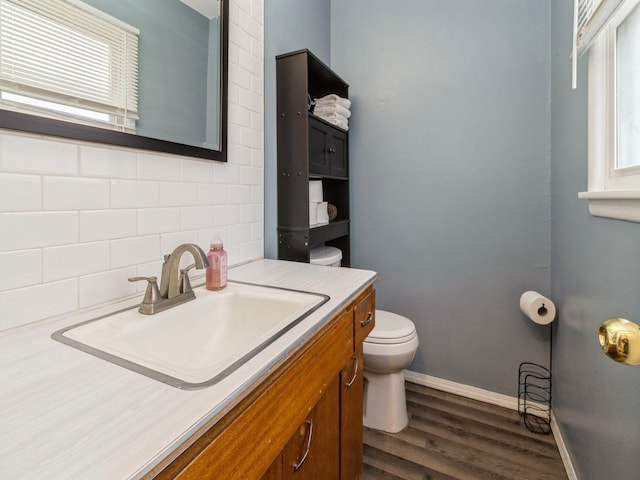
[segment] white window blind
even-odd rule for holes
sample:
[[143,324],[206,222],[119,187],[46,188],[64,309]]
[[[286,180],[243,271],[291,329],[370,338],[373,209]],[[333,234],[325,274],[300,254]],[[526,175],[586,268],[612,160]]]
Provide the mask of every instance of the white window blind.
[[0,0],[0,90],[9,94],[7,98],[26,97],[52,103],[103,114],[112,128],[127,130],[135,129],[135,121],[138,117],[137,107],[138,97],[138,30],[76,0]]
[[577,59],[585,52],[586,52],[594,39],[602,30],[621,5],[626,0],[574,0],[574,25],[573,32],[574,38],[572,56],[572,85],[575,90],[576,86],[577,64]]

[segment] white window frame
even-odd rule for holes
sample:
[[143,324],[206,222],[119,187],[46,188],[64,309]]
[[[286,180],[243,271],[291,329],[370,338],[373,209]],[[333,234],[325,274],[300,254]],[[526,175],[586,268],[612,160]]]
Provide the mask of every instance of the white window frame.
[[616,149],[616,117],[615,106],[616,84],[616,29],[640,2],[640,0],[627,0],[621,6],[604,29],[592,43],[589,50],[588,81],[588,192],[579,192],[579,198],[588,199],[590,213],[595,216],[640,222],[640,166],[619,169],[615,169]]

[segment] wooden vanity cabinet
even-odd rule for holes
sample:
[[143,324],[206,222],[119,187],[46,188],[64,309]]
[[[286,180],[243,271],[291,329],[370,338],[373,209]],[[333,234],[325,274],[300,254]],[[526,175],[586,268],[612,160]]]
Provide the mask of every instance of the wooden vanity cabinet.
[[182,453],[174,455],[171,463],[160,466],[145,478],[172,479],[192,479],[285,480],[297,478],[307,480],[358,480],[362,469],[362,400],[363,391],[362,368],[362,341],[374,323],[375,291],[370,287],[311,338],[304,343],[275,369],[252,387],[246,397],[222,417],[212,420],[212,425],[205,427],[184,445]]

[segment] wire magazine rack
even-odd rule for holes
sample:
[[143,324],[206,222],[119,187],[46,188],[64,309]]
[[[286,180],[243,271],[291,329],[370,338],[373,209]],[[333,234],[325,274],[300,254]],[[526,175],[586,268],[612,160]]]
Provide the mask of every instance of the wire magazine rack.
[[551,431],[550,423],[551,419],[551,395],[552,379],[550,370],[540,365],[529,362],[524,362],[519,365],[518,382],[518,412],[523,418],[525,424],[530,432],[542,434],[549,434]]

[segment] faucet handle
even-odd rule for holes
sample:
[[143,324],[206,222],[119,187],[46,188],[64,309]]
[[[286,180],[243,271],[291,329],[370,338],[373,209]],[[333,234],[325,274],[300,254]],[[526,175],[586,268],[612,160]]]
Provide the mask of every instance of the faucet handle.
[[150,276],[148,277],[132,277],[127,280],[130,282],[134,282],[146,280],[148,283],[143,301],[140,306],[139,311],[142,313],[149,314],[154,312],[152,306],[160,302],[162,299],[157,283],[157,276]]
[[187,293],[192,292],[192,289],[188,273],[191,269],[195,268],[195,263],[194,263],[180,270],[180,293]]

